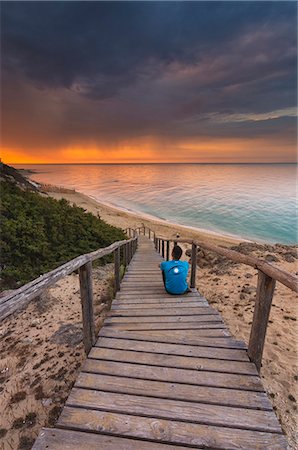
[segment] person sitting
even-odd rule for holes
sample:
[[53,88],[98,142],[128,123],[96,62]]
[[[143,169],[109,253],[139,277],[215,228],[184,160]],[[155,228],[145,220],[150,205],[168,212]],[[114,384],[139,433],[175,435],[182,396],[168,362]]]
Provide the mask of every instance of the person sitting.
[[190,291],[187,282],[187,278],[189,267],[189,263],[186,261],[179,261],[182,255],[182,251],[181,246],[175,245],[172,252],[172,261],[164,261],[160,264],[160,268],[162,271],[163,280],[166,291],[170,294],[175,295],[183,294]]

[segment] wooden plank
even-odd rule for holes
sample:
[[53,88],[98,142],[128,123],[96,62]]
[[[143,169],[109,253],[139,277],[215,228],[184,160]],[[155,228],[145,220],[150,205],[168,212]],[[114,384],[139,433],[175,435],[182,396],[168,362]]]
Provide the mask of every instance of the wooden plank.
[[189,293],[182,295],[173,295],[167,294],[165,290],[161,292],[156,293],[152,292],[142,292],[144,293],[134,292],[126,293],[121,291],[116,295],[117,300],[118,299],[131,299],[138,298],[142,299],[151,298],[165,298],[172,299],[181,298],[186,299],[195,297],[196,299],[199,295],[195,293]]
[[133,317],[113,317],[105,319],[105,323],[125,323],[130,322],[130,323],[134,322],[139,323],[156,323],[154,322],[163,323],[172,323],[193,322],[197,323],[198,322],[215,321],[220,320],[220,315],[215,313],[213,314],[202,314],[198,315],[198,314],[190,316],[149,316],[141,317],[137,316]]
[[237,362],[225,361],[207,358],[201,358],[182,356],[158,354],[159,353],[140,352],[125,350],[112,349],[93,347],[90,352],[88,357],[94,359],[101,359],[113,361],[134,363],[186,369],[213,371],[223,373],[228,373],[252,375],[259,375],[254,364],[249,362]]
[[165,290],[163,286],[158,287],[158,286],[145,287],[143,286],[137,287],[137,286],[130,288],[126,288],[125,285],[121,287],[121,292],[124,296],[125,294],[132,295],[159,295],[164,295],[166,291]]
[[202,297],[186,297],[182,296],[173,298],[169,296],[145,297],[147,298],[145,299],[141,297],[139,298],[128,298],[122,299],[119,295],[117,299],[113,300],[113,304],[126,305],[124,304],[131,305],[136,304],[136,306],[140,305],[155,303],[159,305],[161,304],[165,305],[169,303],[186,304],[190,304],[198,302],[202,302],[207,301]]
[[263,392],[264,389],[259,378],[255,376],[234,374],[229,374],[206,371],[200,371],[188,369],[180,369],[140,364],[115,362],[111,361],[90,359],[88,358],[83,365],[82,371],[92,373],[100,373],[108,375],[126,376],[127,377],[159,381],[167,381],[204,386],[217,387]]
[[77,408],[65,407],[59,420],[59,426],[66,427],[79,428],[83,430],[141,439],[156,442],[170,442],[176,446],[185,445],[194,448],[201,448],[239,450],[286,450],[287,446],[284,437],[280,434],[260,432],[231,428],[212,426],[146,417],[138,417],[131,415],[124,415],[115,413]]
[[[224,327],[219,328],[188,328],[172,329],[171,332],[176,337],[179,333],[187,339],[188,342],[188,336],[193,336],[194,339],[199,338],[207,338],[220,339],[225,338],[231,336],[229,331]],[[140,334],[148,336],[149,335],[157,336],[161,335],[169,335],[169,330],[156,329],[139,330],[135,330],[135,332],[138,336]],[[108,326],[107,329],[111,329]]]
[[[178,448],[175,446],[159,443],[147,442],[134,439],[124,438],[109,435],[90,433],[86,432],[63,429],[43,428],[32,448],[32,450],[97,450],[101,449],[110,450],[173,450]],[[185,449],[190,447],[179,447],[180,448]]]
[[129,280],[125,280],[122,285],[122,288],[126,288],[126,289],[130,288],[134,289],[136,287],[147,287],[145,288],[152,287],[158,287],[163,288],[164,284],[163,286],[162,280],[157,280],[155,281],[151,279],[151,282],[148,278],[148,281],[147,281],[142,278],[143,279],[135,280],[137,279]]
[[161,398],[165,398],[213,404],[219,404],[229,406],[241,407],[272,411],[272,406],[265,393],[213,387],[197,386],[175,383],[164,381],[156,381],[106,375],[81,372],[76,382],[76,387],[87,388],[110,392],[114,392],[138,395],[143,395]]
[[73,388],[66,402],[67,406],[75,406],[91,408],[121,413],[153,417],[164,419],[181,420],[194,423],[200,423],[208,425],[225,426],[269,432],[280,433],[280,426],[274,413],[270,411],[263,411],[248,409],[206,404],[176,400],[149,397],[126,394],[122,394],[86,389]]
[[230,349],[194,346],[188,345],[181,345],[155,342],[151,342],[140,340],[132,340],[123,338],[117,338],[119,333],[112,332],[109,337],[100,337],[95,345],[98,346],[109,348],[133,350],[138,352],[141,351],[159,353],[166,355],[176,355],[198,357],[234,361],[249,361],[249,359],[246,351],[239,349]]
[[185,307],[190,308],[194,308],[204,306],[209,306],[207,301],[200,300],[202,301],[193,301],[167,302],[167,303],[160,301],[161,302],[150,303],[146,301],[146,303],[144,302],[133,303],[114,301],[112,304],[112,309],[115,310],[135,309],[142,308],[140,309],[149,308],[159,308],[163,309],[170,308],[168,309],[177,308],[181,308]]
[[212,323],[214,322],[204,323],[187,322],[179,323],[161,323],[163,322],[157,323],[131,323],[127,322],[127,323],[120,324],[116,322],[117,323],[110,323],[103,325],[110,329],[115,329],[131,331],[136,330],[176,330],[180,329],[184,330],[207,329],[217,329],[226,328],[222,322]]
[[198,307],[194,311],[194,308],[181,307],[176,309],[174,308],[144,308],[116,309],[111,310],[108,314],[109,317],[121,317],[144,316],[169,316],[182,315],[184,316],[198,314],[209,314],[215,311],[211,308],[204,305]]
[[127,331],[120,331],[114,332],[106,328],[100,330],[99,336],[112,337],[110,336],[118,337],[122,336],[123,338],[165,343],[169,343],[189,345],[197,345],[201,346],[222,348],[239,349],[246,349],[246,346],[244,342],[235,340],[230,338],[209,338],[191,336],[193,333],[192,329],[190,332],[183,330],[171,331],[171,333],[159,331],[145,332],[140,333]]
[[180,304],[194,302],[199,301],[197,302],[202,302],[207,301],[201,297],[194,297],[176,296],[174,297],[166,295],[148,296],[135,296],[127,297],[122,295],[117,295],[113,303],[116,302],[115,304],[131,304],[135,303],[137,306],[141,304],[146,304],[155,303],[167,305],[165,304],[170,303],[182,303]]

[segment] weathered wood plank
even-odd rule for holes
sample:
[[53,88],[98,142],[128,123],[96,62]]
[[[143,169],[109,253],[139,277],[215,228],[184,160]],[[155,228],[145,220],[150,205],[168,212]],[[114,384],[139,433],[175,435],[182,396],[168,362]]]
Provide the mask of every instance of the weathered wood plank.
[[178,300],[182,302],[184,301],[201,300],[205,300],[204,297],[200,297],[196,294],[174,295],[170,295],[166,293],[160,294],[152,294],[144,293],[146,294],[141,294],[137,292],[130,295],[124,294],[120,290],[116,295],[117,300],[122,302],[129,301],[130,303],[144,301],[156,300],[165,302],[168,301]]
[[[191,335],[194,338],[215,338],[220,339],[230,337],[230,333],[227,329],[223,327],[219,328],[189,328],[187,329],[183,328],[177,329],[172,329],[171,334],[175,333],[174,336],[177,336],[178,332],[181,332],[181,336],[186,337],[188,339]],[[142,333],[142,335],[146,334],[147,335],[156,335],[157,332],[163,335],[168,335],[170,331],[159,329],[150,329],[146,330],[142,329],[143,330],[135,330],[136,334]],[[111,329],[109,326],[107,329]]]
[[126,414],[130,414],[176,420],[183,420],[188,422],[219,426],[228,426],[236,428],[248,429],[260,431],[280,433],[280,427],[275,414],[270,411],[263,411],[241,408],[229,407],[218,405],[203,404],[183,401],[125,394],[120,394],[108,392],[85,389],[73,388],[66,402],[67,406],[76,406],[93,408],[99,410],[103,410]]
[[230,374],[207,371],[200,371],[188,369],[179,369],[173,368],[130,363],[124,363],[111,361],[87,359],[83,365],[82,371],[93,373],[100,373],[108,375],[115,375],[141,379],[160,381],[170,381],[178,383],[183,383],[204,386],[216,387],[263,392],[264,389],[259,378],[255,376],[248,375]]
[[169,343],[191,345],[197,345],[201,346],[222,348],[239,349],[246,349],[246,346],[244,342],[235,340],[230,338],[208,338],[192,336],[192,330],[188,332],[184,330],[171,331],[171,333],[159,331],[145,332],[140,333],[127,331],[120,331],[114,332],[106,328],[100,330],[99,336],[112,337],[121,337],[128,339],[132,339],[150,341],[154,342]]
[[102,359],[112,361],[152,365],[167,367],[189,369],[197,370],[214,371],[222,373],[228,373],[252,375],[259,375],[253,363],[245,362],[235,362],[219,360],[207,358],[201,358],[182,356],[158,354],[159,353],[140,352],[125,350],[112,349],[93,347],[89,354],[89,358],[96,359]]
[[112,305],[112,310],[122,310],[139,309],[158,308],[162,309],[183,308],[187,307],[188,308],[204,307],[209,306],[207,301],[199,300],[201,301],[193,301],[167,302],[167,303],[160,301],[161,302],[150,303],[146,302],[130,303],[124,302],[114,301]]
[[[119,437],[108,435],[91,433],[78,431],[63,429],[49,429],[45,428],[41,432],[32,449],[33,450],[85,450],[98,450],[100,449],[111,450],[173,450],[178,448],[175,446],[159,443],[147,442],[139,440]],[[179,447],[180,448],[185,449],[190,447]]]
[[132,340],[123,338],[117,338],[119,332],[115,333],[111,333],[111,337],[101,337],[97,340],[96,346],[119,349],[124,349],[136,351],[140,351],[173,355],[189,356],[234,361],[249,361],[249,359],[246,351],[241,349],[230,349],[206,347],[172,344],[167,343],[151,342],[140,340]]
[[243,407],[251,409],[272,410],[272,406],[265,393],[261,392],[245,391],[241,390],[192,385],[176,383],[164,381],[156,381],[99,374],[81,372],[76,382],[76,387],[87,388],[110,392],[114,392],[138,395],[144,395],[153,397],[174,399],[204,403],[224,405],[228,406]]
[[121,317],[144,316],[173,316],[177,315],[178,316],[182,315],[184,316],[198,314],[211,314],[214,310],[213,308],[207,307],[204,305],[198,307],[194,310],[193,308],[184,307],[176,308],[178,309],[172,308],[171,309],[165,308],[166,309],[160,308],[143,308],[145,309],[140,308],[120,309],[113,309],[109,312],[108,317]]
[[149,316],[141,317],[137,316],[133,317],[113,317],[105,319],[105,323],[125,323],[130,322],[130,323],[134,322],[139,323],[153,323],[157,322],[162,323],[172,323],[193,322],[198,323],[196,322],[216,321],[221,319],[218,313],[212,314],[204,314],[188,316]]
[[149,323],[151,322],[143,323],[128,323],[130,322],[120,324],[116,322],[109,323],[105,323],[104,326],[111,329],[125,330],[129,331],[140,330],[146,331],[147,330],[176,330],[181,329],[179,330],[212,329],[226,329],[223,323],[219,321],[220,322],[213,322],[205,323],[201,322],[197,323],[193,322],[171,323]]
[[131,305],[136,304],[136,306],[144,304],[150,305],[152,303],[167,305],[169,303],[188,304],[199,302],[203,302],[207,300],[203,297],[186,297],[182,296],[173,298],[169,296],[162,296],[150,297],[142,298],[144,297],[137,298],[139,297],[133,298],[127,298],[121,299],[121,295],[116,297],[118,298],[113,301],[113,304],[126,305],[124,304]]
[[79,428],[83,430],[129,437],[158,442],[170,442],[176,446],[185,445],[194,448],[201,448],[239,450],[286,450],[287,446],[284,438],[281,434],[259,432],[232,428],[218,427],[153,418],[141,417],[136,417],[132,415],[124,415],[115,413],[77,408],[65,407],[59,420],[59,426],[68,427]]

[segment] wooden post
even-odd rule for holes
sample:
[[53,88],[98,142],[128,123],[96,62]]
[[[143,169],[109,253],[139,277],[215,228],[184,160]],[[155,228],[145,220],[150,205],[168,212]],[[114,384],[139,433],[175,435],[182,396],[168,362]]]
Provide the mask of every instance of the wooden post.
[[128,243],[125,244],[126,250],[126,266],[130,265],[129,264],[129,250]]
[[192,246],[191,259],[191,271],[190,286],[191,288],[195,288],[196,282],[196,276],[197,258],[197,244],[196,246],[193,242]]
[[93,299],[92,276],[92,262],[88,262],[79,268],[79,274],[80,290],[82,310],[83,334],[83,341],[86,354],[88,354],[92,346],[95,342],[95,329],[93,309]]
[[132,242],[131,240],[128,244],[129,252],[129,262],[131,261],[132,257]]
[[165,253],[165,248],[164,243],[165,243],[163,239],[162,241],[162,256],[164,259]]
[[158,253],[160,253],[161,247],[161,241],[158,237]]
[[119,291],[120,289],[120,247],[118,247],[114,252],[114,270],[115,288],[115,292]]
[[169,261],[170,244],[170,241],[167,241],[166,250],[166,260]]
[[135,254],[137,246],[137,242],[136,238],[133,242],[133,254]]
[[273,295],[275,287],[276,281],[261,271],[259,269],[258,274],[258,280],[255,305],[253,319],[248,348],[248,355],[253,363],[254,362],[258,371],[260,371],[263,351],[269,316],[270,312]]
[[151,231],[149,227],[148,231],[149,235],[149,239],[151,239]]
[[126,266],[127,264],[126,249],[126,245],[125,243],[122,247],[123,253],[123,265]]

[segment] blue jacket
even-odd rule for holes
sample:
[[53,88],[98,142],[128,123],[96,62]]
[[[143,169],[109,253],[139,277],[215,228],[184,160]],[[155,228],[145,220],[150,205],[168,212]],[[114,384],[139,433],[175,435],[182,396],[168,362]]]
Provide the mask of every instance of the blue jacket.
[[167,291],[172,294],[182,294],[186,292],[188,288],[187,281],[186,282],[189,267],[189,263],[185,261],[175,260],[170,261],[165,261],[160,264],[160,269],[164,272],[165,278],[165,286]]

